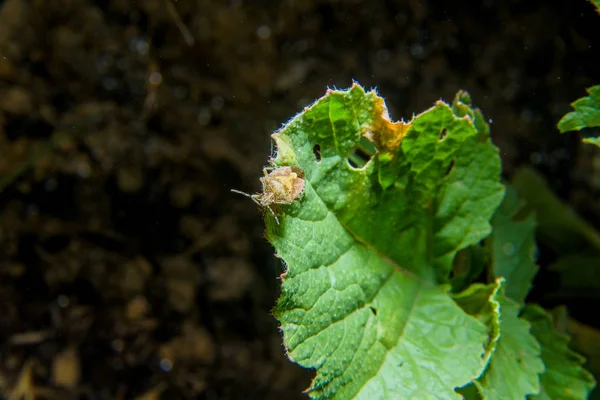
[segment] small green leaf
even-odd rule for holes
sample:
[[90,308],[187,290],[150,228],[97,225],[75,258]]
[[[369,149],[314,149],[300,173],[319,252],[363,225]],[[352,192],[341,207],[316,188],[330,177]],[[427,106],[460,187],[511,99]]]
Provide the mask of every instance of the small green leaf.
[[472,108],[472,100],[470,95],[466,91],[460,90],[456,95],[452,105],[452,109],[457,116],[469,116],[478,132],[486,136],[490,134],[490,128],[481,112],[478,108]]
[[[304,367],[316,369],[316,376],[308,392],[312,398],[410,399],[457,399],[455,388],[464,386],[482,373],[489,335],[486,325],[464,311],[453,301],[447,284],[455,256],[461,250],[478,243],[491,233],[490,220],[503,197],[498,152],[485,133],[477,130],[470,114],[456,115],[448,104],[440,102],[408,123],[389,121],[383,100],[373,92],[366,92],[357,84],[347,91],[330,91],[274,135],[278,148],[275,166],[290,165],[304,170],[305,188],[302,198],[278,208],[280,225],[267,213],[267,237],[287,266],[280,298],[274,313],[281,323],[288,356]],[[352,157],[363,154],[365,137],[377,148],[374,154],[359,165]]]
[[539,394],[540,388],[539,374],[544,371],[544,364],[540,356],[540,345],[530,331],[530,324],[519,316],[520,305],[509,298],[500,297],[500,336],[494,353],[484,374],[474,382],[481,394],[483,399],[493,400],[498,399],[524,399],[527,395]]
[[588,223],[560,200],[550,189],[542,176],[534,170],[529,168],[522,168],[513,175],[512,185],[517,191],[519,198],[524,199],[526,203],[522,211],[524,213],[535,211],[537,226],[538,239],[558,252],[563,253],[580,251],[590,244],[600,251],[600,234]]
[[593,144],[599,147],[600,147],[600,138],[596,137],[589,137],[587,138],[583,138],[582,140],[584,143]]
[[[589,96],[581,98],[572,103],[572,107],[576,110],[565,115],[558,123],[558,128],[561,133],[577,130],[581,130],[585,128],[600,127],[600,85],[596,85],[588,89]],[[589,138],[583,141],[598,145],[599,143],[597,138]]]
[[506,281],[505,294],[510,298],[518,302],[522,303],[530,289],[532,281],[538,269],[535,261],[536,246],[535,241],[535,218],[533,213],[521,214],[523,204],[519,202],[516,191],[509,187],[506,192],[505,198],[492,219],[493,232],[487,241],[491,251],[492,271],[495,277],[504,277]]
[[592,3],[595,6],[597,13],[600,14],[600,0],[589,0],[591,4]]
[[542,346],[542,356],[547,370],[541,376],[541,391],[539,395],[533,397],[534,399],[549,400],[559,399],[564,400],[585,400],[595,385],[595,381],[592,375],[582,367],[585,359],[568,348],[568,336],[559,333],[554,329],[551,317],[546,311],[537,306],[526,306],[522,317],[531,322],[531,331]]
[[[586,356],[587,362],[584,364],[587,370],[595,377],[600,376],[600,330],[576,321],[571,318],[567,320],[567,328],[562,330],[568,332],[571,340],[568,346],[573,350]],[[552,315],[554,324],[555,328],[559,326],[558,318],[563,317],[565,313],[563,309],[559,309],[558,316],[556,318],[554,309]],[[598,400],[600,397],[600,392],[596,384],[589,397],[590,400]]]

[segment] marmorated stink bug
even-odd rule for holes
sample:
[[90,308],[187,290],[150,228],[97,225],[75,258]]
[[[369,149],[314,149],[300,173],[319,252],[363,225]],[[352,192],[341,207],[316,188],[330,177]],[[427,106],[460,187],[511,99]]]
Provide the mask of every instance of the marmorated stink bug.
[[260,178],[262,186],[262,193],[258,193],[252,195],[233,189],[232,192],[238,193],[251,198],[256,203],[260,206],[268,209],[273,216],[278,225],[279,223],[278,218],[270,206],[273,204],[290,204],[299,197],[305,186],[304,177],[304,172],[298,167],[283,166],[283,167],[274,168],[268,167],[263,169],[264,176]]

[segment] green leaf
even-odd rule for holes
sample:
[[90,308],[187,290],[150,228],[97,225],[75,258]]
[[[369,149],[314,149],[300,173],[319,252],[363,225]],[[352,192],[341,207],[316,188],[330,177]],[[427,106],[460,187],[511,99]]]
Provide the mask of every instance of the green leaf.
[[[486,371],[467,388],[461,389],[461,394],[470,399],[499,399],[503,398],[512,399],[523,399],[530,394],[535,394],[539,392],[539,378],[538,374],[544,370],[544,366],[540,356],[540,346],[529,331],[529,324],[524,320],[518,317],[519,305],[511,299],[506,298],[504,291],[506,286],[503,278],[499,278],[496,282],[488,285],[475,284],[465,291],[455,296],[457,303],[468,313],[476,317],[488,327],[489,341],[486,346]],[[477,389],[478,396],[474,394],[473,386]]]
[[[275,166],[294,166],[304,170],[305,188],[302,198],[278,208],[280,225],[267,213],[267,237],[287,266],[275,315],[280,321],[289,357],[304,367],[316,369],[317,374],[309,390],[312,398],[409,399],[457,399],[455,388],[463,386],[477,377],[483,368],[488,331],[483,323],[463,311],[453,300],[446,284],[456,253],[484,239],[490,232],[489,220],[503,198],[498,151],[487,137],[478,132],[470,116],[458,117],[447,104],[440,102],[408,123],[389,121],[383,100],[372,91],[367,93],[357,84],[347,91],[330,91],[274,135],[278,150]],[[358,169],[348,159],[356,154],[362,138],[368,138],[378,151]]]
[[584,143],[593,144],[599,147],[600,147],[600,138],[596,137],[586,137],[588,138],[583,138],[582,140]]
[[519,317],[520,306],[512,300],[500,295],[500,336],[494,353],[484,374],[474,382],[484,399],[523,399],[528,395],[540,393],[540,381],[539,374],[544,371],[544,364],[540,356],[540,345],[530,331],[530,326],[527,321]]
[[470,384],[467,386],[459,389],[458,392],[463,396],[463,400],[479,400],[482,398],[480,393],[479,393],[477,388],[474,384]]
[[600,0],[589,0],[591,4],[592,3],[595,6],[597,13],[600,14]]
[[[596,85],[588,89],[589,96],[581,98],[571,104],[575,110],[566,114],[558,123],[558,128],[561,133],[577,130],[581,130],[585,128],[600,127],[600,85]],[[598,138],[589,138],[583,140],[586,142],[599,145],[599,141]]]
[[483,358],[484,362],[482,366],[486,367],[492,355],[496,349],[497,344],[500,338],[501,320],[501,306],[500,302],[504,299],[504,294],[505,282],[503,278],[499,278],[493,283],[486,285],[477,283],[472,285],[463,292],[454,295],[454,299],[463,310],[476,318],[486,326],[488,330],[488,337]]
[[509,187],[506,192],[505,198],[492,219],[493,231],[488,240],[491,256],[493,274],[497,277],[504,277],[507,283],[505,290],[505,295],[522,304],[530,289],[532,281],[538,270],[535,260],[536,245],[535,240],[535,218],[533,213],[522,214],[523,204],[519,201],[516,191]]
[[532,210],[535,211],[536,216],[538,239],[558,252],[563,253],[580,251],[590,245],[600,251],[600,235],[593,227],[560,200],[549,188],[543,177],[537,172],[529,168],[522,168],[513,175],[512,185],[516,190],[520,198],[525,200],[526,204],[522,212],[526,213]]
[[589,393],[595,387],[595,381],[592,375],[581,366],[585,359],[568,348],[568,336],[559,333],[554,329],[551,317],[546,311],[537,306],[526,306],[522,317],[531,322],[531,331],[542,346],[542,356],[547,370],[541,376],[541,391],[539,395],[533,397],[534,399],[549,400],[559,399],[564,400],[579,400],[587,399]]
[[[585,355],[587,359],[586,368],[595,377],[600,376],[600,330],[595,328],[578,322],[572,319],[567,319],[567,331],[571,338],[570,346],[574,351],[579,352]],[[600,397],[600,392],[597,386],[592,391],[589,399],[598,400]],[[558,325],[558,321],[553,324]]]
[[474,125],[478,132],[486,136],[490,134],[490,128],[481,112],[478,108],[472,108],[472,100],[470,95],[466,91],[460,90],[456,95],[453,101],[452,106],[453,112],[458,116],[468,116],[472,120]]

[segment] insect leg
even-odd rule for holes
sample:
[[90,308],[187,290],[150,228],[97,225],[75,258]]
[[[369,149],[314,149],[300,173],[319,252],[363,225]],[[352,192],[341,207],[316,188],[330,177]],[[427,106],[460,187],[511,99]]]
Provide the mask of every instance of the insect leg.
[[265,205],[260,199],[262,196],[262,194],[255,194],[251,195],[247,193],[235,189],[231,189],[232,192],[240,194],[246,197],[249,197],[254,202],[261,207],[264,207]]
[[274,212],[271,208],[270,206],[265,206],[265,209],[266,207],[274,218],[277,224],[278,225],[279,225],[279,221],[278,218]]
[[272,138],[270,141],[270,161],[275,159],[277,156],[277,150],[275,147],[275,142]]
[[264,167],[263,170],[264,176],[266,176],[271,172],[277,168],[274,167]]

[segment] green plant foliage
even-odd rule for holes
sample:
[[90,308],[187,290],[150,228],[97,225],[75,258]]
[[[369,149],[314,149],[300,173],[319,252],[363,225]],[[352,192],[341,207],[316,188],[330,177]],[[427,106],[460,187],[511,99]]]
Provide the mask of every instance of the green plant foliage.
[[600,234],[587,222],[566,205],[551,191],[543,177],[537,172],[530,168],[522,168],[513,175],[512,186],[516,189],[518,196],[527,203],[521,212],[535,211],[537,227],[538,238],[558,253],[565,253],[581,251],[589,245],[600,251]]
[[493,230],[488,242],[491,254],[491,268],[494,275],[498,277],[503,277],[507,280],[506,295],[520,303],[524,302],[526,296],[530,289],[531,283],[537,271],[535,260],[536,247],[535,242],[535,218],[533,213],[519,214],[523,207],[523,203],[519,202],[516,191],[508,187],[505,198],[492,219]]
[[529,331],[530,325],[526,320],[519,318],[520,305],[510,299],[500,296],[500,336],[495,351],[485,372],[475,383],[484,399],[522,399],[526,396],[539,393],[539,374],[544,371],[544,364],[540,357],[541,350],[539,344]]
[[600,13],[600,0],[589,0],[591,4],[592,3],[595,6],[596,10],[598,13],[599,15]]
[[486,261],[487,257],[486,250],[482,245],[476,244],[458,252],[454,261],[452,273],[451,284],[454,292],[459,292],[466,289],[470,283],[476,280],[484,271],[486,267]]
[[[568,318],[565,306],[552,310],[553,325],[561,332],[568,332],[571,339],[569,345],[569,347],[578,352],[585,354],[587,359],[585,366],[588,371],[595,377],[600,376],[600,330]],[[589,400],[598,400],[600,397],[600,392],[596,384],[595,388],[588,397]]]
[[[318,369],[309,393],[315,398],[456,398],[455,388],[465,385],[481,373],[484,363],[482,357],[487,336],[486,326],[466,313],[452,300],[447,287],[437,285],[447,280],[455,253],[485,238],[490,232],[489,220],[504,194],[499,182],[500,164],[497,150],[487,138],[481,138],[469,118],[458,118],[447,104],[441,102],[409,123],[392,124],[388,119],[383,102],[374,92],[367,92],[356,84],[350,91],[331,91],[274,135],[279,151],[274,165],[292,165],[304,169],[306,184],[303,198],[285,209],[278,226],[269,216],[267,236],[288,266],[281,297],[275,312],[282,325],[289,356],[303,366]],[[362,169],[353,168],[347,161],[362,137],[370,135],[383,157],[369,160]],[[316,160],[313,149],[317,144],[320,148],[320,160]]]
[[[568,113],[558,122],[558,128],[561,133],[588,128],[600,127],[600,85],[591,87],[587,90],[589,95],[588,97],[584,97],[577,100],[572,104],[574,111]],[[583,138],[583,142],[594,144],[600,147],[600,139],[596,137]],[[596,1],[594,4],[598,6]]]
[[500,338],[501,322],[501,303],[504,299],[505,280],[501,278],[495,282],[487,285],[478,283],[470,285],[470,287],[461,293],[454,295],[454,299],[461,308],[470,315],[474,316],[488,328],[488,339],[486,343],[484,355],[483,359],[486,366],[487,366],[493,353],[496,349]]
[[595,381],[591,374],[581,366],[585,360],[579,355],[568,348],[568,338],[564,335],[557,332],[553,326],[551,318],[546,311],[537,306],[527,306],[522,316],[531,323],[531,331],[542,346],[542,357],[547,370],[541,375],[541,392],[533,399],[550,400],[558,399],[565,400],[575,400],[586,399],[589,392],[595,387]]
[[536,217],[537,225],[537,236],[539,241],[556,252],[557,260],[547,268],[559,273],[560,279],[560,286],[558,291],[554,296],[568,295],[576,291],[581,298],[595,298],[600,286],[600,234],[588,222],[583,219],[551,192],[546,182],[540,174],[529,168],[523,168],[514,174],[512,183],[520,198],[526,200],[526,204],[518,214],[534,212]]
[[[409,122],[390,122],[383,99],[355,84],[347,91],[331,90],[273,135],[278,151],[272,167],[289,166],[301,171],[305,191],[289,204],[277,204],[278,223],[270,213],[265,213],[267,237],[287,266],[275,315],[280,322],[288,355],[292,361],[317,372],[307,394],[316,399],[453,399],[474,394],[486,399],[521,398],[539,391],[539,373],[543,371],[539,345],[529,333],[529,324],[518,316],[521,305],[514,300],[525,297],[536,269],[532,257],[532,221],[527,215],[521,220],[521,207],[511,191],[498,212],[505,193],[500,181],[500,161],[496,147],[490,142],[489,129],[480,111],[471,108],[469,95],[460,91],[451,106],[441,101]],[[492,284],[472,283],[485,267],[486,256],[493,261]],[[498,254],[510,239],[516,248],[513,259]],[[516,378],[506,387],[501,379],[502,374]],[[480,243],[491,234],[492,226],[499,229],[483,247]]]
[[529,323],[518,316],[520,305],[504,295],[505,286],[504,279],[500,278],[496,283],[487,285],[473,284],[465,291],[455,296],[457,303],[469,314],[475,316],[488,327],[490,340],[486,348],[486,359],[488,363],[484,373],[466,388],[460,391],[466,399],[494,399],[503,398],[518,399],[539,392],[539,374],[544,371],[544,365],[540,357],[540,345],[529,331]]

